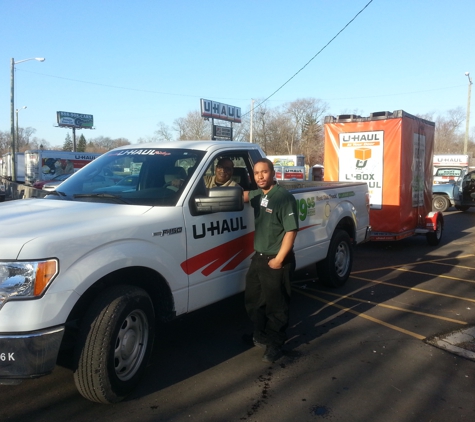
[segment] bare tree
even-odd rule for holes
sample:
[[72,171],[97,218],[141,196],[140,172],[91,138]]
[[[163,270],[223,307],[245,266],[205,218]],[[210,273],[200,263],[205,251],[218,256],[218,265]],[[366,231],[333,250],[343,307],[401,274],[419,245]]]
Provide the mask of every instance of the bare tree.
[[306,162],[310,167],[317,163],[323,164],[324,158],[324,140],[323,125],[320,119],[320,122],[315,115],[309,115],[305,118],[300,145],[300,153],[304,155]]
[[18,131],[18,138],[16,142],[16,147],[18,152],[23,152],[29,149],[31,149],[30,142],[30,138],[36,131],[36,129],[30,127],[24,128],[20,128],[19,126]]
[[5,131],[0,131],[0,155],[2,156],[10,150],[11,146],[11,136],[9,132]]
[[158,141],[162,141],[169,142],[173,140],[173,136],[171,132],[171,130],[168,125],[167,125],[162,121],[158,123],[158,128],[154,133],[154,140]]
[[297,100],[286,104],[281,108],[270,108],[265,104],[260,104],[258,109],[254,111],[253,126],[253,137],[256,143],[259,143],[267,155],[286,154],[305,154],[309,165],[323,160],[323,141],[322,120],[328,108],[327,104],[320,100],[311,98]]
[[199,111],[193,111],[189,112],[185,118],[179,118],[174,121],[173,129],[178,132],[178,140],[202,140],[211,139],[211,124],[209,121],[205,121],[201,115]]
[[50,143],[43,138],[39,138],[35,137],[30,141],[31,149],[33,150],[46,149],[48,150],[60,148],[61,147],[52,147]]
[[264,104],[254,111],[253,124],[253,134],[254,142],[260,145],[263,150],[267,155],[274,154],[283,153],[282,150],[285,150],[285,141],[289,134],[290,127],[288,125],[288,120],[277,108],[273,109],[269,108]]
[[435,121],[435,145],[434,152],[439,154],[444,153],[460,153],[463,149],[463,135],[459,130],[465,119],[465,112],[461,106],[447,111],[447,117],[442,116],[438,116]]
[[88,152],[98,152],[103,153],[115,148],[122,146],[128,145],[131,143],[127,139],[123,138],[112,139],[108,137],[101,136],[96,138],[92,139],[88,142],[87,149]]

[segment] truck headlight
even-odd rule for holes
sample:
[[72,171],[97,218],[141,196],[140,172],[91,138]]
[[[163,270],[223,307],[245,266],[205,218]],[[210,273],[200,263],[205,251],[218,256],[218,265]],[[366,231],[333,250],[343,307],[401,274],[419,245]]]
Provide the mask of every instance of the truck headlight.
[[24,262],[20,261],[10,262],[0,262],[0,309],[7,300],[14,299],[32,298],[41,296],[57,274],[58,270],[58,264],[57,260],[51,259],[49,260]]

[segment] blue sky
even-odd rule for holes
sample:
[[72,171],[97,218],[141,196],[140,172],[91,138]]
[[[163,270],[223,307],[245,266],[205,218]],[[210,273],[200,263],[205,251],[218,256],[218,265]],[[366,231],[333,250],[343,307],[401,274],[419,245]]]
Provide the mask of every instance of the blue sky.
[[[200,107],[200,97],[240,107],[243,114],[250,109],[251,98],[262,99],[270,95],[297,72],[349,22],[370,0],[281,0],[203,1],[181,0],[169,1],[123,0],[70,2],[47,0],[0,0],[3,19],[0,29],[0,130],[10,132],[10,61],[45,56],[45,62],[28,61],[15,66],[15,108],[28,107],[19,113],[20,126],[36,128],[35,137],[46,139],[53,146],[62,145],[69,129],[56,128],[56,111],[67,111],[94,115],[95,130],[76,131],[87,139],[101,136],[116,138],[123,137],[134,143],[140,138],[152,137],[160,120],[171,126],[173,121]],[[475,78],[475,0],[373,0],[370,5],[328,46],[297,75],[269,100],[269,106],[274,107],[299,98],[317,98],[329,103],[329,114],[335,115],[353,112],[364,115],[377,111],[402,109],[413,114],[443,114],[456,107],[466,109],[468,80],[464,73],[469,70]]]

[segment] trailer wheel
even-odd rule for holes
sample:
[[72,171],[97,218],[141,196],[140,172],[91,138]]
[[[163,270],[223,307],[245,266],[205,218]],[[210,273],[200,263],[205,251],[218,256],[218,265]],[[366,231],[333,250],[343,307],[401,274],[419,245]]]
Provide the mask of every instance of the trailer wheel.
[[434,195],[432,201],[432,210],[435,211],[444,212],[450,207],[450,203],[448,199],[445,195]]
[[456,209],[463,212],[467,211],[470,207],[468,206],[455,206]]
[[349,277],[351,271],[353,258],[353,250],[350,238],[347,232],[343,230],[335,230],[331,240],[326,258],[316,264],[317,272],[319,278],[327,287],[342,287]]
[[439,215],[437,218],[436,225],[437,225],[436,230],[432,232],[427,232],[426,237],[428,244],[432,246],[436,246],[440,243],[442,236],[443,228],[443,224],[442,219]]
[[104,291],[93,301],[82,322],[75,352],[75,364],[74,379],[77,388],[81,395],[94,402],[109,404],[119,402],[136,386],[144,372],[152,350],[155,320],[153,306],[149,296],[144,290],[131,286],[122,285],[112,287]]

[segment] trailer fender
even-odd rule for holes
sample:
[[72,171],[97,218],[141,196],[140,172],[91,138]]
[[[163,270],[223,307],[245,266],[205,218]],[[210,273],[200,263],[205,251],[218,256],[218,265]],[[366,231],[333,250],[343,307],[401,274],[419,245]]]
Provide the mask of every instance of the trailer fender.
[[443,213],[437,211],[433,211],[426,215],[425,220],[425,225],[427,230],[432,231],[436,231],[438,227],[436,226],[439,224],[444,225]]

